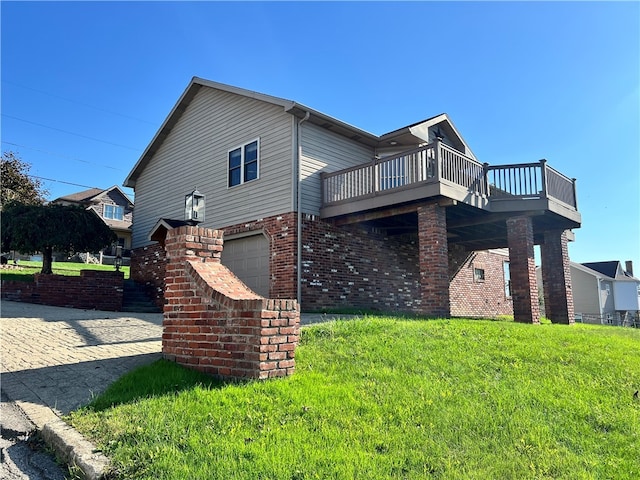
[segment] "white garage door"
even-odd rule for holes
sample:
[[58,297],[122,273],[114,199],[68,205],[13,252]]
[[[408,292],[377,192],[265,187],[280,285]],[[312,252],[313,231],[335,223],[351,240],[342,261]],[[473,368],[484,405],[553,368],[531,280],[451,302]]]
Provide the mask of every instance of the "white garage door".
[[223,265],[227,266],[233,272],[250,288],[255,292],[265,297],[269,297],[269,240],[262,234],[235,239],[225,240],[221,260]]

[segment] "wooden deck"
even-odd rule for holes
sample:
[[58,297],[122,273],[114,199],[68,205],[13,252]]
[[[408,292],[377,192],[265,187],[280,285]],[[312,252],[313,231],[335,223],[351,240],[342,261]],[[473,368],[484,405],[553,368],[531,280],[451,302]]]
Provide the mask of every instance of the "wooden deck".
[[437,140],[432,143],[420,148],[358,166],[322,175],[322,206],[320,214],[322,218],[333,218],[405,205],[431,198],[443,197],[488,212],[498,214],[539,211],[549,212],[561,219],[565,219],[566,228],[579,227],[581,220],[577,207],[575,180],[567,177],[549,166],[545,159],[535,163],[494,166],[480,163]]

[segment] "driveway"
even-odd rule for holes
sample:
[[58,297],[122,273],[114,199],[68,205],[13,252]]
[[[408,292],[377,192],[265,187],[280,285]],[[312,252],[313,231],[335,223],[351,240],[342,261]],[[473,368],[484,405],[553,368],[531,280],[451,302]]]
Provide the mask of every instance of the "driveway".
[[123,374],[139,366],[153,361],[161,357],[162,314],[142,314],[81,310],[13,302],[1,301],[0,339],[1,389],[8,397],[19,405],[38,428],[43,428],[44,424],[85,404]]

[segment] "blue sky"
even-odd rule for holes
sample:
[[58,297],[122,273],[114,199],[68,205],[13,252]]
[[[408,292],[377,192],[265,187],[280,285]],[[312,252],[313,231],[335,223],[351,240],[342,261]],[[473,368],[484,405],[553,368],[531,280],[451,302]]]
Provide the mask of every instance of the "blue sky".
[[577,180],[578,204],[584,221],[569,249],[573,261],[633,260],[640,274],[640,2],[470,2],[336,2],[230,3],[208,2],[1,2],[2,151],[12,150],[32,165],[31,174],[46,178],[51,199],[94,186],[105,188],[122,183],[193,75],[300,102],[374,134],[382,134],[446,111],[479,159],[493,165],[530,162],[546,158],[551,166]]

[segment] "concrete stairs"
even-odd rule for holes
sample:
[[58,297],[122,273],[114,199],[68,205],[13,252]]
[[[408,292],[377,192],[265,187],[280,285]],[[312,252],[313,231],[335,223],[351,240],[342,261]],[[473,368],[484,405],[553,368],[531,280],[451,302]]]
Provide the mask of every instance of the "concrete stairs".
[[130,279],[124,281],[123,304],[122,311],[126,312],[143,313],[162,313],[162,311],[155,303],[147,291],[144,285],[137,283]]

